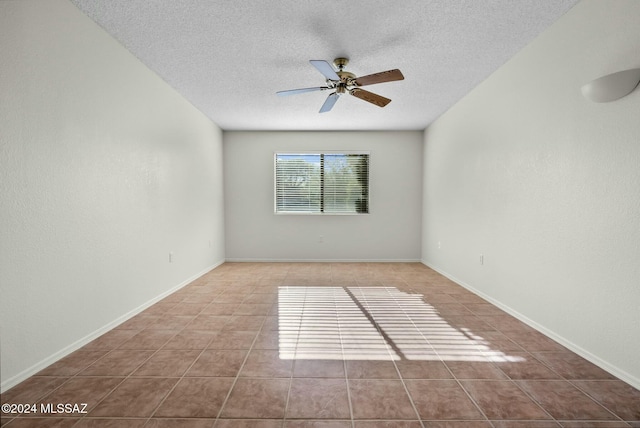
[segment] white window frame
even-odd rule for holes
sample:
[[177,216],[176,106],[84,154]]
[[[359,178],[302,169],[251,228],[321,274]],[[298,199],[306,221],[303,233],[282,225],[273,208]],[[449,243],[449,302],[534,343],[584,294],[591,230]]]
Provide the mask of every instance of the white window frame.
[[[321,150],[314,151],[306,150],[284,150],[282,151],[277,151],[273,153],[273,203],[275,215],[293,215],[312,216],[316,215],[323,216],[358,216],[369,215],[371,211],[371,151],[337,150],[339,151]],[[368,155],[368,160],[367,207],[368,209],[366,213],[352,212],[318,212],[296,211],[278,211],[277,206],[277,182],[276,165],[278,155],[321,155],[319,154],[330,155]]]

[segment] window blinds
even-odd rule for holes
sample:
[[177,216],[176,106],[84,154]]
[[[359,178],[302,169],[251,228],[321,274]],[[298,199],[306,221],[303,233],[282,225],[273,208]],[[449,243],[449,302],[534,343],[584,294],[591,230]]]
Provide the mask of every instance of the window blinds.
[[312,154],[276,153],[275,158],[275,212],[280,213],[332,213],[336,214],[369,213],[369,153],[324,153]]

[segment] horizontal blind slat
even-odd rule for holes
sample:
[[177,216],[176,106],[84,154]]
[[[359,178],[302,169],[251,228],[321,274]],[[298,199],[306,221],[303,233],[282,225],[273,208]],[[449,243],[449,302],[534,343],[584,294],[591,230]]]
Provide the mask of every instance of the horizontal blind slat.
[[[324,154],[322,163],[320,154],[302,154],[282,153],[276,155],[276,212],[301,212],[318,213],[322,211],[333,213],[368,213],[369,181],[369,154]],[[324,201],[320,200],[324,194]]]

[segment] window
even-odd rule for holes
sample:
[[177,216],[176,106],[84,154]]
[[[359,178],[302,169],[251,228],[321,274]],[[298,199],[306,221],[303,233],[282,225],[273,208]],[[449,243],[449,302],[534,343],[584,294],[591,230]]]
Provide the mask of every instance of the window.
[[275,213],[316,213],[339,214],[361,214],[369,212],[369,153],[276,153],[275,158]]

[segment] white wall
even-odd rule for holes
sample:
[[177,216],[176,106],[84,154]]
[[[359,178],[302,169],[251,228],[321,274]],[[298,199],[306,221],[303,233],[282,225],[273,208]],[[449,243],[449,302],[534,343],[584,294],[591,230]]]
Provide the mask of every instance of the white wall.
[[[85,343],[88,339],[124,320],[127,316],[224,260],[222,164],[222,132],[212,123],[66,0],[0,1],[0,116],[1,124],[0,185],[2,192],[1,212],[0,261],[1,381],[2,391]],[[168,252],[175,252],[174,263],[168,263]]]
[[[638,388],[640,383],[640,89],[615,103],[595,104],[581,97],[580,86],[607,73],[640,66],[640,2],[635,0],[599,1],[583,1],[426,130],[424,157],[423,260],[428,264],[499,304]],[[484,254],[484,264],[480,265],[480,254]]]
[[[422,163],[422,132],[224,132],[225,219],[226,255],[228,260],[332,260],[395,261],[420,260],[421,233]],[[357,150],[370,151],[370,215],[274,215],[274,153],[281,151],[322,151]],[[321,234],[325,242],[319,242]]]

